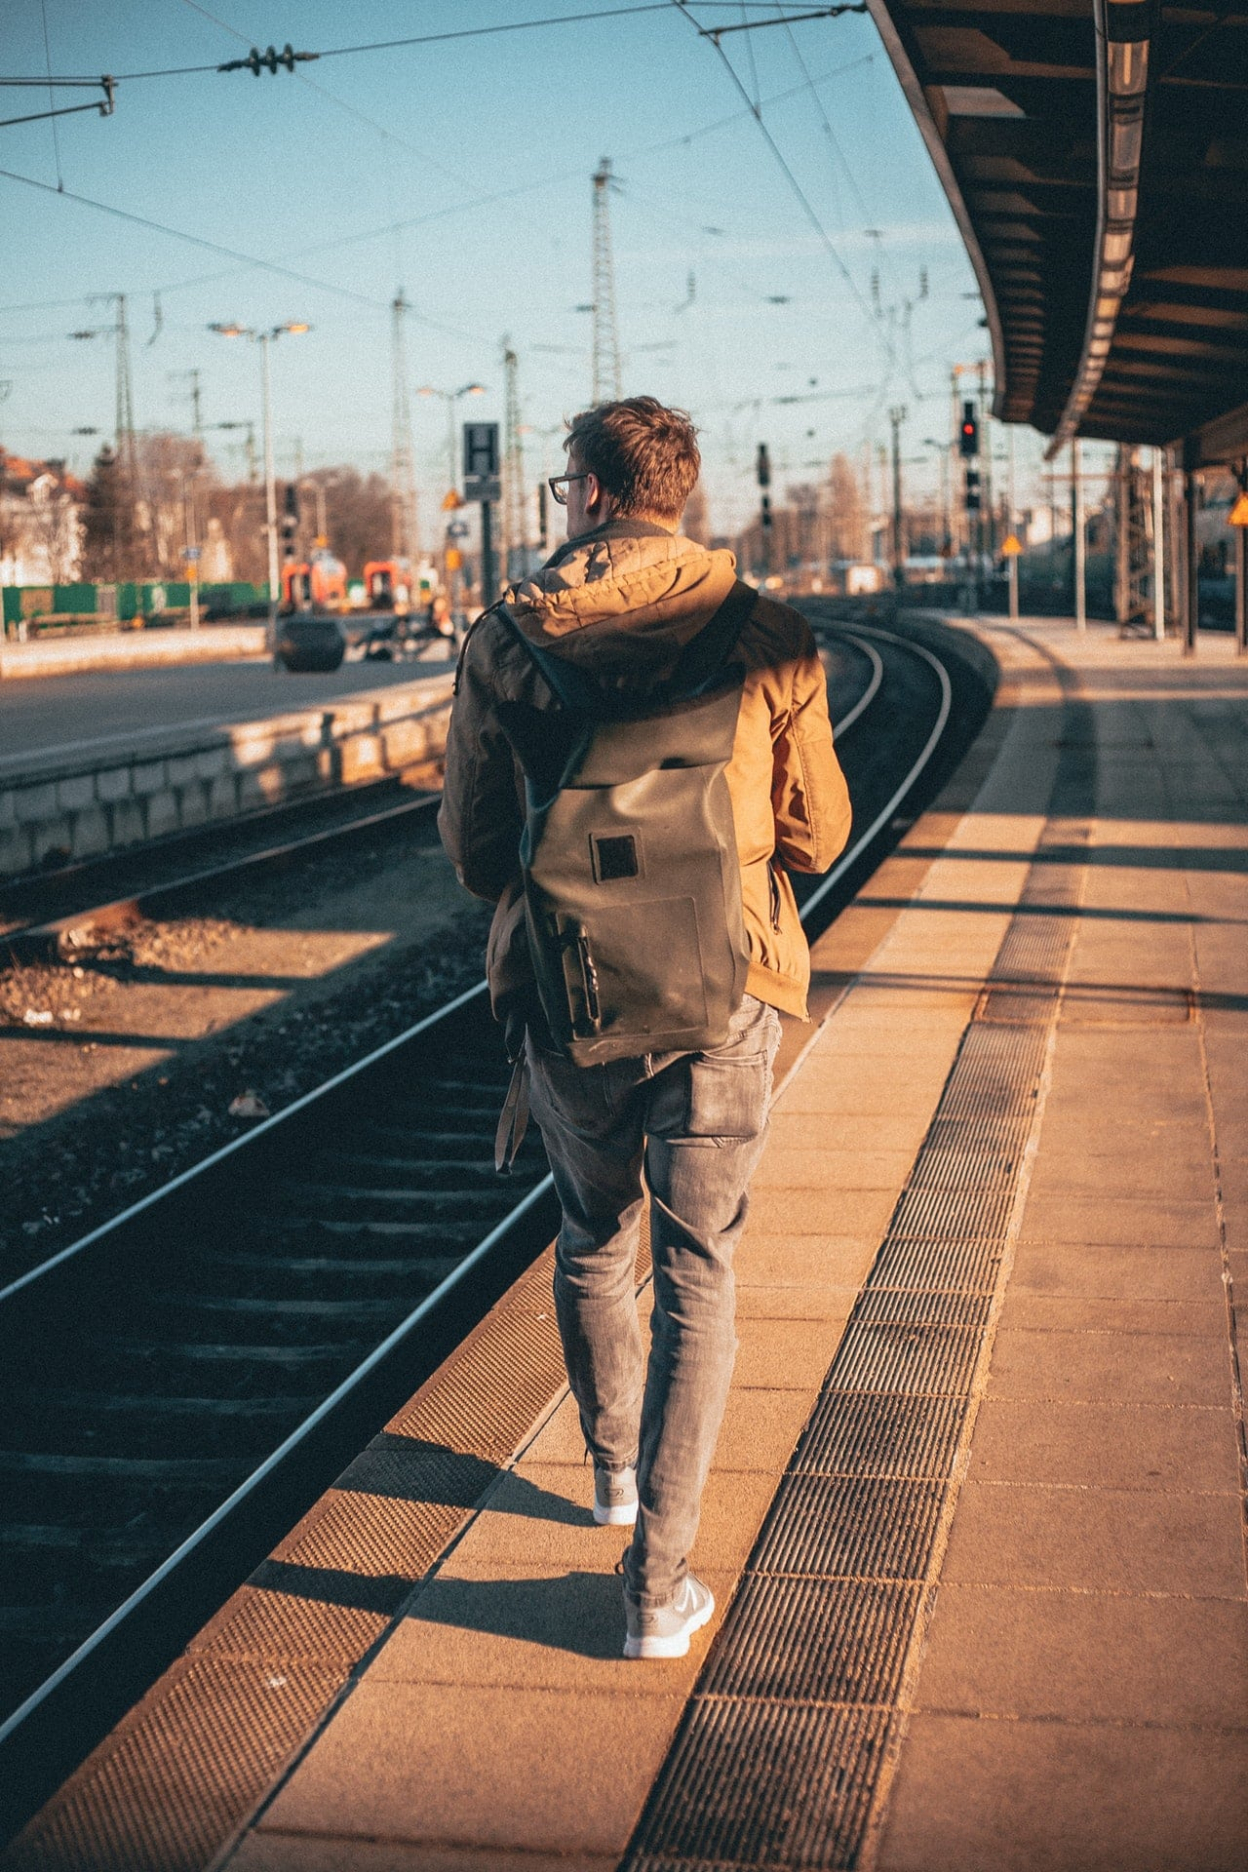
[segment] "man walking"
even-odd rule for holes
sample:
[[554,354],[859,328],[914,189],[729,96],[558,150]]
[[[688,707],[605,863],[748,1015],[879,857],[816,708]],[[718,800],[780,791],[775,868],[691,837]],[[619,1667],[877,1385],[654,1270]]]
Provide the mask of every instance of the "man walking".
[[[807,624],[795,610],[739,587],[731,553],[707,550],[676,531],[701,467],[694,429],[685,414],[638,396],[580,414],[567,435],[568,471],[549,485],[567,511],[567,543],[477,622],[464,648],[447,747],[440,834],[466,888],[497,904],[487,951],[491,1001],[515,1056],[523,1029],[533,1105],[564,1214],[556,1249],[555,1302],[568,1373],[594,1469],[596,1522],[636,1526],[623,1561],[627,1657],[680,1657],[713,1611],[712,1594],[687,1568],[736,1352],[733,1254],[746,1217],[748,1183],[762,1150],[782,1011],[805,1019],[810,960],[787,870],[822,872],[845,846],[851,818],[847,792],[833,749],[822,667]],[[698,1051],[652,1052],[578,1065],[559,1045],[541,1011],[528,937],[520,847],[526,819],[525,775],[551,771],[552,750],[567,749],[571,712],[553,689],[556,666],[642,710],[704,629],[721,630],[729,598],[745,618],[729,655],[744,676],[726,776],[740,873],[742,918],[748,953],[744,992],[722,1043]],[[654,1274],[651,1351],[646,1365],[633,1290],[635,1259],[646,1187]]]

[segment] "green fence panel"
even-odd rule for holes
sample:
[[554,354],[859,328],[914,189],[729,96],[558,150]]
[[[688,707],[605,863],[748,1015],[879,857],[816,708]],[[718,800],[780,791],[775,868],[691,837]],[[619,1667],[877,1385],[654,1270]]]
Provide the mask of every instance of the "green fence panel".
[[97,608],[96,584],[78,583],[53,587],[53,610],[59,614],[93,615]]

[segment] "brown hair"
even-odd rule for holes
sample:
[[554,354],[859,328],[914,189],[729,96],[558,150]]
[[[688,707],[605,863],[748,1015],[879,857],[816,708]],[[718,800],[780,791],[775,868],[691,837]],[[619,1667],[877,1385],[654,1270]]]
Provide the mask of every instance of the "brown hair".
[[574,417],[564,446],[613,498],[620,518],[641,514],[678,521],[700,472],[700,457],[694,426],[686,412],[666,407],[653,397],[641,396],[599,405]]

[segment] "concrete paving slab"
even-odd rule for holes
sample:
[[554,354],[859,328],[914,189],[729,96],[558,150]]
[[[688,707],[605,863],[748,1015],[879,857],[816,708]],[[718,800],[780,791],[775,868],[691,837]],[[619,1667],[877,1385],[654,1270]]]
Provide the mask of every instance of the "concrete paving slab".
[[1074,1296],[1152,1300],[1224,1299],[1221,1253],[1217,1244],[1194,1248],[1159,1245],[1143,1246],[1071,1241],[1060,1242],[1023,1240],[1018,1249],[1011,1278],[1011,1294],[1029,1291]]
[[736,1576],[709,1572],[701,1576],[716,1597],[715,1619],[695,1637],[688,1656],[651,1669],[621,1656],[625,1629],[621,1580],[612,1572],[565,1572],[527,1565],[521,1570],[440,1572],[422,1588],[374,1662],[368,1677],[378,1683],[470,1685],[598,1692],[628,1696],[689,1694],[731,1597]]
[[1022,1221],[1022,1241],[1070,1242],[1089,1250],[1102,1246],[1151,1246],[1175,1248],[1215,1248],[1220,1244],[1217,1217],[1212,1203],[1173,1202],[1154,1199],[1084,1199],[1059,1192],[1046,1192],[1029,1201]]
[[809,1389],[812,1395],[817,1391],[836,1352],[845,1316],[839,1311],[831,1315],[822,1312],[811,1318],[753,1316],[741,1319],[739,1333],[739,1346],[733,1374],[734,1388],[754,1388]]
[[768,1150],[823,1148],[826,1144],[844,1152],[903,1152],[912,1159],[925,1133],[927,1123],[919,1116],[880,1115],[873,1117],[841,1115],[833,1117],[821,1114],[788,1110],[782,1106],[774,1114],[769,1126]]
[[1243,1598],[1244,1556],[1239,1518],[1225,1495],[1209,1494],[968,1481],[962,1492],[941,1579],[951,1582],[1142,1593],[1181,1593],[1204,1597]]
[[751,1284],[798,1284],[859,1285],[879,1249],[879,1235],[796,1235],[768,1233],[753,1211],[739,1248],[735,1268],[738,1288]]
[[832,1119],[844,1116],[861,1119],[914,1116],[929,1122],[945,1075],[929,1071],[923,1076],[896,1073],[876,1076],[870,1079],[843,1069],[817,1074],[813,1062],[804,1066],[801,1075],[779,1096],[776,1115],[816,1113]]
[[1110,1298],[1041,1293],[1021,1289],[1009,1291],[1000,1314],[999,1327],[1096,1332],[1182,1334],[1217,1341],[1225,1325],[1225,1305],[1219,1297],[1202,1301],[1142,1299],[1133,1295]]
[[774,1189],[761,1188],[751,1198],[750,1213],[751,1223],[763,1233],[801,1235],[882,1235],[897,1198],[897,1190]]
[[859,1288],[806,1283],[770,1284],[742,1282],[739,1278],[736,1291],[738,1319],[807,1320],[846,1320],[858,1295]]
[[956,1716],[918,1715],[910,1726],[877,1863],[880,1872],[1092,1872],[1242,1872],[1244,1836],[1248,1818],[1248,1735],[1199,1729],[1149,1729],[1131,1724],[981,1720]]
[[[467,1577],[509,1569],[590,1572],[613,1568],[629,1537],[628,1529],[596,1527],[592,1519],[592,1472],[587,1464],[582,1470],[564,1466],[541,1466],[526,1460],[522,1471],[504,1477],[443,1565],[444,1577]],[[722,1572],[742,1567],[774,1492],[774,1480],[768,1473],[720,1472],[712,1476],[704,1495],[701,1528],[690,1562]],[[561,1505],[561,1511],[533,1513],[530,1505],[536,1494]]]
[[1220,1333],[1202,1337],[1165,1333],[1017,1328],[1004,1327],[996,1334],[988,1395],[1012,1399],[1102,1401],[1130,1404],[1223,1406],[1229,1399],[1230,1367]]
[[1036,1165],[1031,1187],[1031,1201],[1051,1192],[1083,1201],[1101,1197],[1142,1199],[1146,1197],[1173,1202],[1213,1204],[1215,1196],[1215,1183],[1207,1133],[1198,1150],[1185,1157],[1169,1149],[1164,1152],[1146,1147],[1107,1153],[1082,1152],[1049,1148],[1049,1139],[1042,1133],[1043,1152]]
[[[380,1683],[367,1678],[360,1682],[280,1792],[261,1822],[261,1830],[341,1834],[552,1853],[619,1854],[629,1836],[683,1708],[683,1697],[646,1697],[647,1721],[637,1722],[634,1696],[513,1689],[506,1697],[487,1687]],[[551,1735],[568,1738],[559,1773],[551,1773]]]
[[1233,1494],[1239,1482],[1236,1424],[1229,1402],[1220,1409],[1186,1409],[1079,1402],[1042,1402],[987,1398],[979,1409],[968,1474],[973,1481],[1136,1490],[1177,1489]]
[[769,1147],[751,1184],[754,1191],[768,1188],[858,1190],[889,1190],[895,1193],[902,1185],[913,1163],[914,1151],[854,1151],[836,1148],[820,1149],[797,1149]]
[[1190,1156],[1197,1159],[1208,1149],[1209,1128],[1206,1115],[1184,1120],[1156,1110],[1145,1119],[1113,1109],[1095,1112],[1068,1100],[1046,1105],[1041,1132],[1041,1153],[1036,1170],[1044,1169],[1051,1154],[1103,1157],[1120,1154],[1149,1162],[1154,1159],[1184,1163]]
[[939,1593],[922,1674],[918,1707],[933,1712],[1074,1721],[1118,1721],[1127,1710],[1133,1723],[1248,1729],[1242,1686],[1248,1682],[1248,1602],[1168,1597],[970,1587],[946,1583]]

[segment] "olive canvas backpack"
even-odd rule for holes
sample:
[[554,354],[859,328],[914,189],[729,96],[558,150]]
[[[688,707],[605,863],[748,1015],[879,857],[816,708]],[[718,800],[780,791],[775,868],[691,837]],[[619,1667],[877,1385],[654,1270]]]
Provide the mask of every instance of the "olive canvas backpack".
[[502,614],[566,713],[567,752],[556,780],[534,776],[525,760],[526,818],[520,846],[528,945],[549,1034],[556,1051],[582,1067],[645,1053],[702,1050],[722,1043],[745,990],[748,950],[742,914],[739,860],[726,769],[732,753],[744,673],[730,658],[758,594],[739,580],[712,618],[684,648],[668,680],[641,698],[613,689],[525,637],[503,609]]

